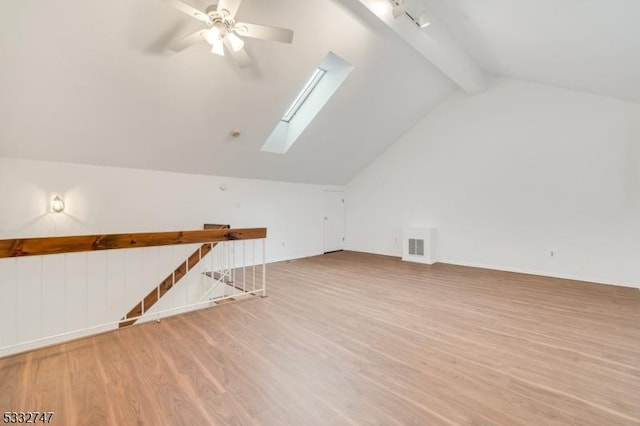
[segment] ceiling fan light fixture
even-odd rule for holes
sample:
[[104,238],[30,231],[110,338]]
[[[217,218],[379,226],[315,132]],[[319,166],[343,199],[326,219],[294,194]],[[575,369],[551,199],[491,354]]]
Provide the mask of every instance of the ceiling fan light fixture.
[[216,43],[212,44],[212,47],[211,52],[219,56],[225,56],[224,50],[224,46],[222,40],[219,39]]
[[212,26],[206,33],[205,31],[204,37],[206,41],[210,44],[215,47],[215,45],[219,43],[221,44],[221,34],[220,29],[215,26]]
[[244,41],[234,33],[230,31],[230,33],[226,35],[226,38],[229,42],[233,51],[236,52],[240,51],[244,46]]
[[205,41],[211,45],[211,53],[225,57],[228,53],[240,68],[249,67],[252,63],[251,58],[244,48],[243,36],[259,39],[291,44],[293,40],[293,30],[259,24],[236,22],[236,14],[243,0],[219,0],[210,5],[203,12],[181,0],[160,0],[169,6],[207,25],[194,33],[172,41],[167,45],[167,49],[176,52],[180,52],[198,43]]

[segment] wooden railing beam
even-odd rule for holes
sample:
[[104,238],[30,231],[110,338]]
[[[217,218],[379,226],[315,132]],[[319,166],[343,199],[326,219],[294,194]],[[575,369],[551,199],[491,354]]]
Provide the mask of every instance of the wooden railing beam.
[[173,245],[218,242],[232,240],[241,240],[266,238],[266,228],[247,228],[243,229],[212,229],[185,231],[147,233],[115,234],[36,238],[0,240],[0,258],[18,257],[93,251]]

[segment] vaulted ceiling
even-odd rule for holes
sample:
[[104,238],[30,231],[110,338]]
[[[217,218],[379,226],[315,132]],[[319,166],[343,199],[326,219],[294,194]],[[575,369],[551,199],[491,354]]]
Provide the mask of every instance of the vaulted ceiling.
[[[205,43],[176,54],[163,49],[169,39],[189,34],[202,27],[200,23],[156,0],[3,0],[0,4],[0,117],[0,156],[21,157],[208,174],[342,185],[413,124],[456,89],[452,82],[372,16],[335,1],[244,0],[237,15],[240,20],[294,29],[295,33],[293,45],[247,39],[246,46],[256,66],[242,71],[227,59],[212,55]],[[356,67],[348,79],[286,155],[261,152],[260,148],[308,78],[330,50]],[[228,133],[237,128],[242,135],[234,140]],[[189,3],[203,9],[208,3],[193,0]]]
[[408,0],[421,3],[424,8],[433,12],[484,70],[488,73],[639,102],[640,94],[640,1],[632,0]]
[[[255,64],[251,69],[239,70],[229,59],[211,55],[205,43],[176,54],[166,51],[167,41],[200,29],[200,23],[156,0],[2,0],[0,10],[0,156],[328,184],[344,184],[426,114],[457,89],[455,79],[371,13],[359,0],[243,0],[237,19],[294,29],[293,45],[247,39],[246,47]],[[440,25],[484,72],[628,99],[640,102],[640,2],[634,0],[409,0],[414,8],[427,10],[438,24],[421,31],[437,31]],[[330,50],[356,67],[353,72],[288,153],[284,155],[260,152],[262,145],[309,76]],[[202,9],[214,1],[184,0]],[[228,134],[237,128],[242,135],[235,139]]]

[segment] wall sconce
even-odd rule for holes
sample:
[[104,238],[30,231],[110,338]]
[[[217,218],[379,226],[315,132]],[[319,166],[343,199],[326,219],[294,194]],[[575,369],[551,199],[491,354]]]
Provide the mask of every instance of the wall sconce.
[[64,202],[60,196],[56,195],[55,195],[51,203],[51,210],[56,213],[60,213],[64,211],[65,207],[65,206]]

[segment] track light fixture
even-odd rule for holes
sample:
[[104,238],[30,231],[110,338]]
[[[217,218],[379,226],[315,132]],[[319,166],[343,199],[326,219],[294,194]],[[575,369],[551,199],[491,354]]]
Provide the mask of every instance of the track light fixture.
[[392,12],[395,19],[399,18],[400,16],[405,15],[410,18],[412,22],[420,28],[424,28],[430,25],[426,12],[422,12],[416,17],[407,11],[407,7],[406,0],[390,0],[392,5]]
[[430,25],[426,12],[422,12],[418,17],[417,19],[412,19],[414,18],[410,16],[410,17],[420,28],[424,28]]
[[393,7],[392,12],[395,19],[399,18],[401,16],[406,13],[406,5],[405,0],[391,0]]

